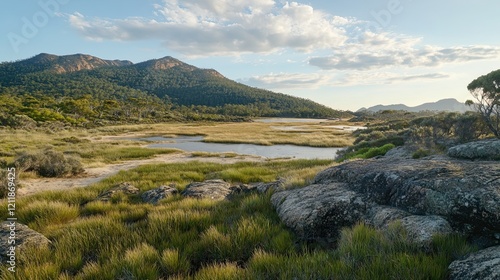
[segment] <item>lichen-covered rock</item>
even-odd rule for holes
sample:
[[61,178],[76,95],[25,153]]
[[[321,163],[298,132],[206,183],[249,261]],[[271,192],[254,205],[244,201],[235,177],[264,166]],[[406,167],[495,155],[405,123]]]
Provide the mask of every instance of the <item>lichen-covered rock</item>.
[[401,223],[407,232],[410,238],[421,247],[429,250],[432,242],[432,237],[438,234],[451,234],[453,231],[449,223],[443,218],[439,216],[424,216],[412,215],[401,219]]
[[[40,233],[31,229],[27,226],[23,224],[16,222],[10,222],[6,221],[2,223],[0,229],[0,262],[7,261],[7,253],[9,249],[14,244],[9,244],[9,237],[15,237],[15,246],[18,253],[28,246],[35,246],[39,248],[47,246],[50,244],[50,240]],[[14,235],[10,235],[13,230],[15,233]]]
[[470,255],[470,256],[463,260],[457,260],[451,263],[449,267],[450,276],[449,277],[450,280],[470,280],[474,279],[489,280],[495,280],[500,279],[500,246],[496,246],[485,249]]
[[348,190],[344,184],[330,184],[326,185],[312,185],[304,188],[278,192],[274,194],[271,198],[272,203],[276,209],[279,216],[284,223],[298,234],[301,238],[309,240],[319,239],[334,240],[338,237],[340,230],[344,227],[352,226],[362,219],[367,207],[366,203],[361,196],[355,192]]
[[199,198],[201,199],[206,198],[216,200],[223,200],[228,198],[232,194],[231,185],[227,182],[222,180],[216,179],[214,180],[207,180],[203,182],[195,182],[188,185],[182,193],[182,195],[186,197]]
[[475,160],[479,159],[482,160],[500,160],[500,139],[488,139],[490,140],[485,140],[473,142],[468,143],[459,145],[452,147],[448,150],[448,155],[455,158]]
[[135,195],[139,193],[139,189],[127,182],[124,182],[110,189],[99,195],[96,199],[98,201],[109,201],[115,196],[120,194],[129,195]]
[[400,221],[404,218],[410,216],[411,214],[403,210],[394,207],[384,206],[380,206],[376,205],[369,208],[366,214],[365,219],[365,223],[376,228],[382,229],[387,228],[388,225],[396,221]]
[[178,193],[178,190],[173,186],[160,186],[160,187],[144,192],[141,196],[144,202],[153,204],[157,204],[159,200],[172,196]]
[[439,215],[448,221],[454,229],[467,234],[484,234],[489,232],[493,234],[500,232],[500,163],[489,161],[478,161],[474,162],[441,158],[422,160],[413,160],[386,158],[381,158],[376,160],[366,160],[354,161],[330,168],[319,173],[314,180],[314,184],[345,183],[348,189],[364,196],[368,201],[381,205],[391,206],[405,211],[415,215]]

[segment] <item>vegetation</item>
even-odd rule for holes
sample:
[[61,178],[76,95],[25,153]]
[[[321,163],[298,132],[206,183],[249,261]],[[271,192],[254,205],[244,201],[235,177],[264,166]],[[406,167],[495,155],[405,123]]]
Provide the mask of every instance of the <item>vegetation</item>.
[[[91,127],[107,124],[144,122],[148,123],[177,120],[195,121],[202,120],[225,121],[247,120],[252,117],[266,116],[328,118],[348,115],[308,100],[250,87],[227,79],[213,70],[199,69],[171,58],[167,58],[133,65],[125,64],[114,66],[97,67],[93,70],[69,71],[59,71],[63,69],[77,69],[80,64],[87,65],[93,63],[78,56],[48,58],[46,54],[41,54],[30,59],[17,62],[0,64],[0,125],[26,128],[49,122],[58,122],[66,125]],[[174,67],[158,67],[157,64],[169,65],[175,63]]]
[[[289,187],[292,176],[302,177],[304,170],[323,169],[332,162],[315,160],[299,160],[261,163],[241,163],[230,165],[203,163],[150,165],[123,172],[87,188],[56,192],[46,192],[18,199],[19,219],[48,237],[53,242],[50,247],[27,247],[19,257],[18,279],[209,279],[382,279],[393,278],[416,279],[445,279],[448,264],[454,259],[474,250],[460,237],[436,237],[430,252],[424,252],[410,242],[404,230],[396,224],[385,234],[362,224],[344,230],[335,250],[301,242],[280,221],[270,202],[271,193],[242,195],[226,201],[199,200],[177,196],[163,200],[157,205],[146,204],[135,196],[104,202],[94,200],[99,194],[125,179],[131,182],[143,192],[161,184],[175,183],[180,190],[190,181],[211,178],[222,178],[233,183],[275,180],[279,176],[287,179]],[[0,269],[2,279],[15,279],[3,264]],[[1,212],[2,219],[7,213]]]
[[49,149],[44,150],[44,151],[36,153],[23,153],[16,158],[14,164],[21,172],[31,171],[36,172],[39,176],[46,177],[61,177],[67,175],[75,175],[83,172],[84,170],[80,161],[73,157],[66,157],[63,153]]
[[459,113],[451,112],[446,112],[429,114],[429,112],[413,113],[397,111],[384,111],[377,113],[371,113],[363,112],[355,120],[365,119],[368,114],[370,117],[371,123],[367,125],[367,129],[354,131],[356,139],[353,146],[351,146],[339,154],[338,159],[340,161],[353,158],[366,158],[365,154],[371,149],[373,154],[369,153],[368,155],[380,155],[375,151],[385,151],[388,147],[401,146],[405,145],[408,149],[414,151],[413,158],[418,158],[437,153],[441,153],[450,147],[457,144],[464,143],[490,136],[487,126],[479,114],[474,112]]
[[469,84],[467,88],[477,102],[471,101],[472,100],[467,101],[467,105],[473,105],[480,114],[486,125],[497,138],[500,138],[500,70],[497,70],[476,79]]

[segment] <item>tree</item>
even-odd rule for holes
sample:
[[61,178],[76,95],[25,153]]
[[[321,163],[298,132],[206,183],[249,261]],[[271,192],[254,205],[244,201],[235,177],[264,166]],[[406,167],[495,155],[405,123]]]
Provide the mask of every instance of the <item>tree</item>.
[[500,70],[496,70],[486,75],[479,77],[470,83],[467,88],[476,101],[468,100],[465,104],[474,106],[476,110],[480,113],[487,126],[497,138],[500,138]]

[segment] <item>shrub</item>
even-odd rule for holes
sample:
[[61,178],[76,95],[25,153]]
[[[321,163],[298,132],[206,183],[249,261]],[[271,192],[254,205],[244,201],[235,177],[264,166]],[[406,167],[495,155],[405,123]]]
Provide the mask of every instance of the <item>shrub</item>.
[[419,149],[413,153],[412,157],[413,159],[417,159],[425,157],[431,155],[431,151],[424,149],[421,148]]
[[63,153],[49,149],[33,154],[29,153],[23,153],[16,158],[14,164],[22,171],[33,171],[43,177],[59,177],[70,174],[75,175],[83,172],[84,170],[81,163],[75,158],[65,156]]

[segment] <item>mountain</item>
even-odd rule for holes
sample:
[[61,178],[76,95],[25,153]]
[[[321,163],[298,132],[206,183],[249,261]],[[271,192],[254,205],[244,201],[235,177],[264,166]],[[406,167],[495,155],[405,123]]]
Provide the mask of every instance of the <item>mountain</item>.
[[61,74],[62,73],[66,73],[75,72],[83,70],[90,70],[106,66],[119,66],[132,65],[133,63],[129,61],[115,60],[104,60],[93,56],[82,54],[78,54],[63,56],[52,55],[51,54],[42,53],[38,55],[26,60],[17,63],[19,67],[28,69],[32,68],[31,72],[38,71],[47,71]]
[[[326,118],[346,116],[345,112],[337,111],[309,100],[248,86],[229,79],[213,69],[202,69],[188,64],[169,56],[137,63],[120,60],[106,60],[83,54],[60,56],[49,54],[40,54],[29,59],[13,62],[0,63],[0,104],[19,104],[8,109],[0,109],[0,115],[17,114],[27,115],[40,121],[55,119],[65,121],[75,122],[80,119],[84,122],[100,119],[129,120],[134,117],[139,120],[146,118],[157,120],[163,117],[175,115],[190,119],[211,118],[224,119],[228,116],[247,117],[301,117]],[[40,117],[41,112],[49,116]]]
[[436,102],[425,103],[418,106],[412,107],[407,106],[403,104],[385,105],[379,105],[367,108],[362,108],[357,111],[368,111],[375,112],[389,110],[399,110],[411,112],[430,111],[440,111],[461,112],[465,112],[471,109],[464,104],[455,99],[451,98],[449,99],[443,99]]

